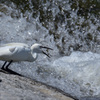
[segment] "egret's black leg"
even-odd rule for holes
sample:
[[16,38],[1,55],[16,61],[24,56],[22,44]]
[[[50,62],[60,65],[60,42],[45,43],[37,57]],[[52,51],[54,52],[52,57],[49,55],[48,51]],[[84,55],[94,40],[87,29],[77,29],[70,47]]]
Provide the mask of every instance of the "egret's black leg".
[[6,67],[6,71],[10,73],[11,74],[22,76],[22,75],[8,68],[9,66],[13,61],[14,60],[11,60]]
[[8,64],[9,65],[5,66],[7,62],[6,60],[1,69],[11,74],[22,76],[22,75],[8,68],[9,66],[13,61],[12,59]]
[[4,68],[7,62],[6,60],[5,62],[1,68],[2,69],[6,69]]
[[14,61],[12,59],[8,64],[5,69],[8,70],[9,68],[8,69],[9,65]]

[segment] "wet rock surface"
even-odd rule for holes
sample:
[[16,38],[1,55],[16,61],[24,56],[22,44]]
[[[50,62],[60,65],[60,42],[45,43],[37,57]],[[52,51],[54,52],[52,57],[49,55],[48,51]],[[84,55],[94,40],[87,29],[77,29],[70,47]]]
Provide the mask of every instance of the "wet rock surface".
[[16,75],[7,74],[7,73],[0,72],[0,100],[75,100],[71,98],[66,96],[59,92],[55,89],[52,88],[48,86],[46,86],[40,83],[30,79]]

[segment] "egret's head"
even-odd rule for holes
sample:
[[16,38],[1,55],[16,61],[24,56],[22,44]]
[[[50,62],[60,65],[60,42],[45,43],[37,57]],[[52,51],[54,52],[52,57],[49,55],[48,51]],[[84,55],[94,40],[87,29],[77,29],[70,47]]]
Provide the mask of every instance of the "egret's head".
[[31,48],[32,52],[35,53],[42,53],[49,57],[50,57],[47,53],[42,50],[45,49],[54,50],[50,48],[45,46],[41,46],[43,45],[41,44],[36,43],[32,45]]

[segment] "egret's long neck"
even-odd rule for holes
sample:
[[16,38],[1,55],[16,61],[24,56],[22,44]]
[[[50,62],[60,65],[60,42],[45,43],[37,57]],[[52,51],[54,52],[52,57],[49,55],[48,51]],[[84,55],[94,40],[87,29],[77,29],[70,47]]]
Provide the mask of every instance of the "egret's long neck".
[[38,55],[39,54],[31,52],[32,56],[34,59],[34,60],[37,59]]
[[38,55],[33,47],[31,45],[31,51],[32,57],[35,59],[33,60],[37,59]]

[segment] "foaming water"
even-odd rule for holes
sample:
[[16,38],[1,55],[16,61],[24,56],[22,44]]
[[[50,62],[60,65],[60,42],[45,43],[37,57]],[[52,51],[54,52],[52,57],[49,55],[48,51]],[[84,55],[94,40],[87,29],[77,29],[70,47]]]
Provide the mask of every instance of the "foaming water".
[[74,97],[76,97],[81,100],[85,98],[86,97],[92,97],[90,98],[99,97],[100,99],[99,94],[100,96],[100,84],[99,86],[100,81],[99,76],[100,76],[99,71],[100,73],[100,55],[90,52],[85,53],[79,52],[74,52],[69,56],[67,58],[67,56],[59,58],[52,62],[50,62],[46,64],[40,63],[36,68],[32,68],[31,77],[32,78],[45,83],[60,89],[66,93],[68,93],[72,95]]
[[68,87],[71,86],[73,94],[78,96],[79,97],[85,97],[85,96],[87,97],[92,96],[90,97],[99,96],[100,94],[99,87],[100,89],[99,82],[99,77],[100,73],[99,75],[100,67],[99,69],[100,64],[99,59],[100,61],[100,56],[99,54],[95,54],[90,52],[84,53],[79,52],[75,52],[71,54],[72,55],[68,57],[64,57],[60,58],[53,63],[54,65],[55,66],[56,66],[62,70],[59,70],[63,73],[66,73],[65,80],[68,80],[70,82],[68,86]]

